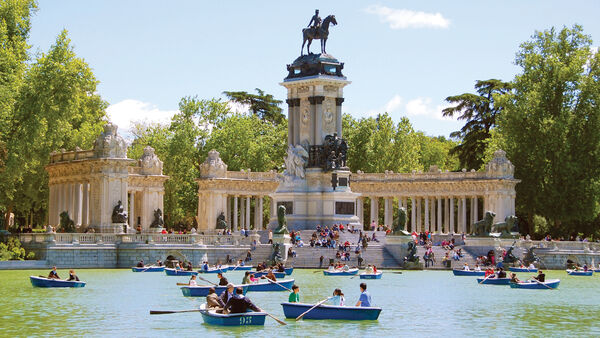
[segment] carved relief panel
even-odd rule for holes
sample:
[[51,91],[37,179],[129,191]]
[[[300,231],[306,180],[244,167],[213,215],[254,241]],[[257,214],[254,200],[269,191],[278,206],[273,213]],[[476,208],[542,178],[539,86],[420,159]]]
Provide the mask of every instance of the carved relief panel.
[[300,129],[299,142],[302,144],[309,142],[310,138],[310,132],[311,118],[310,105],[308,99],[302,98],[300,101],[300,108],[299,112],[300,116]]
[[331,135],[336,132],[336,108],[335,103],[333,98],[327,97],[323,104],[322,127],[322,133],[323,133],[322,137],[327,135]]

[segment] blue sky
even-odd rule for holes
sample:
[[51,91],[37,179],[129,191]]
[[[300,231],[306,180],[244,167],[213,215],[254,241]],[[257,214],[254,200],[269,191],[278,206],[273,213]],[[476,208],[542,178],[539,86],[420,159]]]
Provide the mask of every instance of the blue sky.
[[[286,75],[286,65],[299,56],[302,41],[301,28],[307,25],[315,9],[320,9],[321,17],[335,13],[339,25],[331,28],[327,51],[345,63],[344,73],[353,84],[345,88],[344,111],[358,118],[388,111],[395,120],[407,115],[416,129],[431,135],[446,135],[462,126],[463,122],[440,118],[446,96],[472,91],[475,80],[494,78],[509,80],[520,70],[512,63],[519,44],[527,40],[537,30],[580,24],[592,38],[600,39],[599,1],[346,1],[90,1],[40,0],[38,13],[33,17],[30,42],[36,51],[47,51],[61,30],[67,29],[77,54],[89,63],[100,82],[99,93],[110,103],[109,114],[122,130],[127,129],[131,120],[168,121],[182,96],[197,95],[201,98],[221,97],[224,90],[253,90],[259,88],[284,100],[287,92],[278,84]],[[312,51],[318,51],[318,41]]]

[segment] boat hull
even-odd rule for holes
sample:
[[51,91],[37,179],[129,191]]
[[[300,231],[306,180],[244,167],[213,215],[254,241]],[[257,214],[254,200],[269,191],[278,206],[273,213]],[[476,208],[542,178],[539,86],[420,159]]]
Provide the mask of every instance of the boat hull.
[[360,279],[381,279],[382,277],[382,272],[378,272],[373,274],[362,273],[358,276],[360,276]]
[[[279,281],[276,282],[282,285],[282,286],[272,282],[263,282],[256,284],[248,284],[248,291],[253,292],[259,292],[282,291],[289,291],[284,288],[291,289],[294,283],[294,279],[285,280]],[[285,288],[281,287],[284,286]]]
[[593,275],[593,271],[590,270],[586,271],[581,271],[567,270],[568,275],[575,276],[591,276]]
[[358,274],[359,269],[351,269],[347,271],[332,271],[324,270],[323,273],[326,276],[352,276]]
[[[286,275],[285,272],[273,272],[275,278],[285,278]],[[265,276],[269,273],[265,272],[262,272],[256,272],[252,274],[257,278]]]
[[544,289],[548,290],[551,289],[555,289],[559,286],[560,280],[556,279],[554,280],[549,280],[543,283],[539,283],[534,281],[530,282],[510,283],[510,287],[512,288],[527,289]]
[[489,279],[481,278],[481,277],[476,279],[479,284],[496,285],[509,285],[510,283],[510,278],[487,278]]
[[290,268],[285,268],[284,271],[285,269],[285,274],[287,275],[291,275],[293,272],[294,268],[292,267]]
[[166,267],[132,267],[132,271],[135,272],[163,272],[165,268]]
[[250,271],[252,270],[252,266],[229,266],[228,270],[231,271]]
[[485,271],[469,271],[453,269],[453,272],[454,276],[485,276]]
[[[377,307],[354,307],[342,306],[320,305],[303,316],[303,319],[328,320],[328,319],[339,320],[377,320],[382,309]],[[296,318],[314,306],[314,304],[290,303],[281,303],[286,318]]]
[[[215,287],[215,292],[218,296],[228,288],[225,286],[184,286],[180,288],[184,297],[206,297],[208,294],[211,287]],[[243,287],[243,295],[248,291],[248,285],[236,285],[235,287]]]
[[215,312],[209,311],[201,311],[202,316],[205,324],[211,325],[224,326],[264,326],[265,320],[267,314],[263,312],[249,312],[238,314],[220,314]]
[[187,276],[196,275],[199,273],[195,271],[194,271],[174,270],[176,269],[165,268],[164,270],[167,276]]
[[532,272],[530,273],[538,272],[538,269],[536,268],[532,269],[516,267],[511,267],[510,266],[509,271],[514,272]]
[[41,277],[31,276],[30,277],[31,284],[35,287],[43,287],[47,288],[52,287],[52,288],[57,287],[61,287],[80,288],[85,287],[86,283],[81,281],[71,281],[51,279]]

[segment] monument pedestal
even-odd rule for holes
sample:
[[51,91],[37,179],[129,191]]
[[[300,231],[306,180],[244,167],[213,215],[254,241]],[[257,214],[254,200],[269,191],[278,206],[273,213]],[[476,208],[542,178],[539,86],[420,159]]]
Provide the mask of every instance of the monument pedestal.
[[[273,234],[273,247],[272,254],[276,253],[274,252],[275,248],[279,247],[279,254],[282,260],[282,262],[286,262],[288,258],[288,249],[292,246],[291,243],[291,237],[287,234]],[[272,257],[277,257],[277,255],[272,255]]]
[[403,264],[403,268],[409,270],[423,270],[423,263],[419,261],[420,262],[404,262],[404,258],[408,256],[408,243],[413,242],[412,236],[396,235],[386,235],[386,241],[385,248],[396,260],[399,264]]

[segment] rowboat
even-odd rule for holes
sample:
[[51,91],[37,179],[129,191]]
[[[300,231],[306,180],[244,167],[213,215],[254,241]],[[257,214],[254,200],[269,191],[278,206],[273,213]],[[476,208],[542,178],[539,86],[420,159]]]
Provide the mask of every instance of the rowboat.
[[460,269],[453,269],[453,272],[454,276],[485,276],[485,271],[467,271]]
[[215,268],[217,267],[212,268],[208,268],[207,270],[201,268],[201,269],[197,271],[200,273],[215,273],[213,274],[220,273],[224,273],[228,271],[229,271],[229,266],[222,266],[219,268]]
[[510,283],[510,287],[512,288],[531,289],[555,289],[559,286],[560,280],[558,279],[554,279],[543,282],[531,281],[522,281],[518,283]]
[[363,273],[359,274],[361,280],[362,279],[381,279],[382,277],[382,272],[379,272],[375,273]]
[[568,275],[577,276],[591,276],[593,275],[593,271],[589,270],[588,271],[578,270],[566,270],[566,271]]
[[[227,286],[184,286],[180,288],[184,297],[204,297],[208,295],[210,288],[214,288],[217,295],[219,295],[227,289]],[[235,288],[242,287],[244,295],[248,290],[248,284],[244,285],[236,285]]]
[[[377,320],[382,309],[378,307],[363,307],[341,306],[324,305],[322,304],[307,313],[302,317],[305,319],[311,319],[322,320],[326,319],[343,320]],[[296,318],[314,306],[316,304],[290,303],[281,303],[286,318]]]
[[235,314],[226,314],[218,313],[213,310],[206,310],[206,304],[202,304],[200,308],[204,323],[211,325],[228,326],[247,326],[251,325],[256,326],[264,326],[265,320],[267,314],[263,312],[250,312]]
[[518,267],[511,267],[510,266],[509,271],[514,272],[538,272],[538,269],[536,268],[530,268],[522,267],[524,268]]
[[346,271],[342,270],[334,270],[332,271],[328,270],[324,270],[323,273],[326,276],[349,276],[358,274],[359,269],[357,268],[353,268]]
[[294,279],[284,280],[275,282],[271,281],[260,282],[256,284],[248,284],[248,291],[253,292],[257,292],[280,291],[289,291],[284,288],[291,289],[294,283]]
[[164,270],[167,276],[187,276],[196,275],[199,273],[195,271],[190,271],[180,270],[169,268],[165,268]]
[[252,267],[251,265],[245,266],[246,265],[242,266],[237,265],[239,266],[229,266],[228,269],[230,271],[251,271]]
[[[269,273],[268,272],[262,271],[260,272],[256,272],[252,274],[257,278],[265,276]],[[286,275],[285,272],[273,272],[274,276],[277,278],[285,278]]]
[[284,268],[286,276],[287,275],[291,275],[293,272],[294,268],[292,267],[288,268]]
[[55,279],[50,279],[42,277],[30,276],[31,284],[35,287],[71,287],[76,288],[81,287],[85,287],[86,283],[81,281],[71,281]]
[[481,277],[476,279],[479,284],[498,285],[509,285],[510,283],[510,278],[486,278],[488,279],[482,278]]
[[165,268],[164,266],[160,267],[152,266],[148,267],[132,267],[132,271],[135,272],[163,272]]

